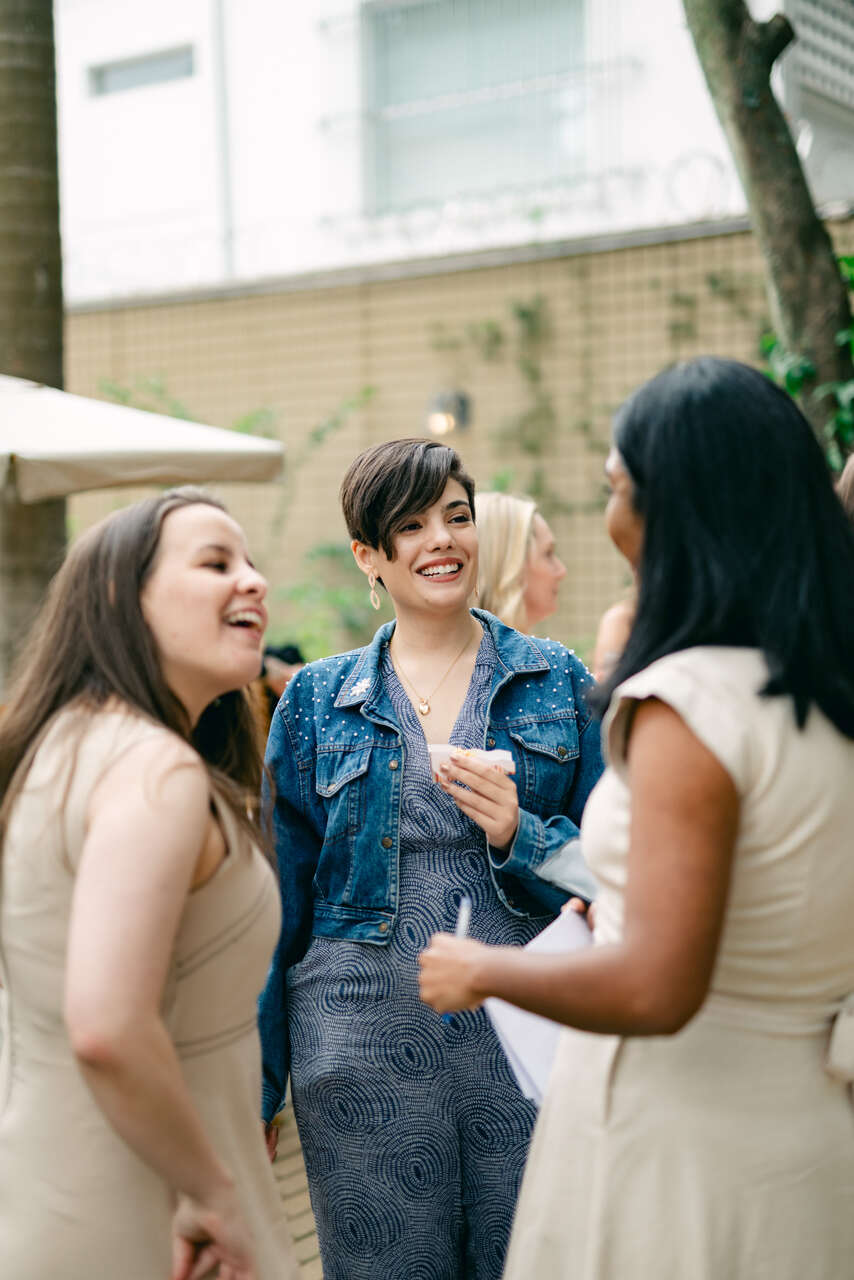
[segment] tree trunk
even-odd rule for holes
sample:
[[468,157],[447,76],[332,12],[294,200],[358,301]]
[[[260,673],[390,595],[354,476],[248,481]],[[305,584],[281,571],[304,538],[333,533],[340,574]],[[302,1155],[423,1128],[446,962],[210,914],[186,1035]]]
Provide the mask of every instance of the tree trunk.
[[[848,348],[837,345],[836,334],[852,325],[848,290],[841,276],[829,234],[817,215],[788,125],[769,85],[773,63],[796,36],[786,17],[779,15],[764,23],[753,21],[743,0],[683,0],[687,21],[718,117],[726,134],[747,199],[752,225],[763,255],[772,321],[778,336],[788,352],[807,357],[815,367],[817,384],[854,379],[854,369]],[[833,406],[828,397],[820,401],[808,394],[803,407],[821,439]]]
[[[42,601],[47,583],[61,561],[64,548],[65,518],[65,499],[24,504],[18,500],[13,473],[0,492],[0,676],[5,677]],[[0,680],[0,700],[4,684]]]
[[[62,297],[58,186],[55,72],[52,0],[0,0],[0,372],[62,387]],[[13,651],[21,644],[49,580],[58,565],[65,547],[65,503],[62,499],[22,505],[15,489],[13,464],[0,498],[0,698]]]

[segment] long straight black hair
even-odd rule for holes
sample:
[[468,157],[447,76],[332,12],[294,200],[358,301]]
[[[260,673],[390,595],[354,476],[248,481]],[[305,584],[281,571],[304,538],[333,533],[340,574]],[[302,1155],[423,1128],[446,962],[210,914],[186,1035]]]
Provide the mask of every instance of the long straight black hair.
[[762,650],[770,672],[763,695],[790,695],[801,728],[814,702],[845,735],[854,739],[854,532],[835,493],[820,447],[806,419],[791,398],[756,370],[732,360],[704,357],[665,370],[635,392],[615,416],[613,440],[633,483],[633,503],[644,521],[636,618],[627,645],[610,679],[591,697],[598,711],[604,712],[617,685],[665,654],[699,645],[748,646]]

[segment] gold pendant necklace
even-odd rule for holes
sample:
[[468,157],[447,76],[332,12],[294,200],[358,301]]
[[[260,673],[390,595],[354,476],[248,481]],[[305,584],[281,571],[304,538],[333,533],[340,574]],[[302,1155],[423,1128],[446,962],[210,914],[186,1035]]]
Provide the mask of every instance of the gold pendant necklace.
[[471,642],[471,635],[465,642],[462,649],[458,652],[434,689],[429,695],[425,696],[418,692],[404,671],[398,658],[391,654],[391,647],[389,643],[389,652],[392,657],[393,664],[406,684],[415,696],[418,702],[418,711],[423,718],[430,714],[430,701],[435,695],[455,665],[461,658]]

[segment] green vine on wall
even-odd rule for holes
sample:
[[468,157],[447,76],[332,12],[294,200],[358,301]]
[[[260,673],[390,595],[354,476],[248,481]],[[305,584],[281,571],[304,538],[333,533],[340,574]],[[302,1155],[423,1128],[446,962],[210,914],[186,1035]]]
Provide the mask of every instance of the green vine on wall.
[[588,448],[599,453],[607,452],[607,447],[597,436],[592,422],[584,417],[562,425],[544,370],[544,354],[553,335],[546,299],[538,294],[529,299],[512,299],[509,304],[510,326],[492,317],[470,322],[457,331],[448,331],[443,324],[434,325],[431,330],[431,347],[452,358],[451,376],[458,382],[465,382],[465,367],[472,355],[486,364],[509,358],[517,371],[524,393],[522,406],[491,429],[490,435],[505,454],[508,447],[518,450],[528,462],[524,474],[519,478],[515,467],[505,467],[491,476],[490,487],[502,491],[519,490],[533,498],[547,516],[602,510],[604,503],[600,496],[588,502],[569,502],[551,483],[547,463],[562,429],[578,431]]
[[[854,380],[834,381],[815,386],[816,372],[814,364],[807,356],[788,350],[770,326],[767,316],[750,307],[748,301],[749,289],[728,275],[709,274],[706,279],[710,292],[728,302],[739,317],[754,322],[758,327],[758,353],[769,377],[797,400],[830,398],[832,407],[823,428],[825,457],[832,471],[840,472],[848,454],[854,450]],[[837,259],[841,273],[850,290],[854,290],[854,255],[840,255]],[[839,347],[847,347],[854,359],[854,328],[849,327],[834,335]]]

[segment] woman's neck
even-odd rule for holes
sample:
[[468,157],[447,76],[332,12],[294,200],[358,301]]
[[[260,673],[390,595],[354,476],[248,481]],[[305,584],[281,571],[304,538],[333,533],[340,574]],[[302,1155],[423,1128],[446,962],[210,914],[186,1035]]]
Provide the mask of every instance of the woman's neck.
[[451,615],[433,615],[398,613],[391,645],[396,652],[404,652],[417,656],[431,654],[435,656],[458,650],[465,644],[467,638],[472,642],[483,633],[480,624],[467,608],[462,612]]

